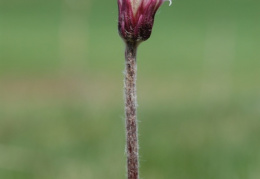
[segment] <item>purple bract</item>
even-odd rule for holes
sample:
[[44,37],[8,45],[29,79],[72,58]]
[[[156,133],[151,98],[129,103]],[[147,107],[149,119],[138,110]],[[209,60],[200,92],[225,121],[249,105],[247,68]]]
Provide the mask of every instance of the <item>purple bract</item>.
[[[139,42],[147,40],[150,36],[151,34],[154,21],[154,17],[158,9],[162,4],[162,3],[167,0],[118,0],[119,17],[118,22],[118,28],[120,36],[127,42]],[[170,6],[171,4],[171,0],[169,0],[170,2]]]

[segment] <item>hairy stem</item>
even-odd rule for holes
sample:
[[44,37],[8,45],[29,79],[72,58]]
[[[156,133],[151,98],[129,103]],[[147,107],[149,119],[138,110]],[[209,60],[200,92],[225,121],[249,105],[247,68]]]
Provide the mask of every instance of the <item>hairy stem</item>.
[[126,148],[127,158],[127,167],[128,179],[138,179],[139,168],[138,155],[138,140],[137,125],[136,108],[137,104],[136,99],[136,75],[137,71],[136,64],[136,60],[137,44],[135,43],[126,43],[125,60],[126,67],[125,68],[125,103],[126,125],[126,140],[127,144]]

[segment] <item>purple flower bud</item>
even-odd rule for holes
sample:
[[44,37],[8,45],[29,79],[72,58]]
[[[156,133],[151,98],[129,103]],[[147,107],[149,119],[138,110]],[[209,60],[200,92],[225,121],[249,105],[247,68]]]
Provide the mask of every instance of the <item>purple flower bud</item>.
[[[118,28],[120,36],[127,42],[136,42],[138,43],[147,40],[150,36],[151,34],[154,21],[154,17],[158,9],[162,4],[163,2],[167,0],[118,0],[119,17],[118,22]],[[169,1],[171,6],[171,0],[168,0]]]

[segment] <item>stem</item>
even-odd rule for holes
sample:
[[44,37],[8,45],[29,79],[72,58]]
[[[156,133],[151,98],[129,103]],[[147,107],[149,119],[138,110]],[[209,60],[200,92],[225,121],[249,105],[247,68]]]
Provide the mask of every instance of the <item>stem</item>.
[[136,60],[137,44],[135,43],[126,43],[125,58],[126,67],[125,68],[125,103],[126,125],[126,138],[127,144],[126,148],[127,156],[127,165],[128,179],[138,179],[138,171],[139,167],[138,156],[138,140],[137,127],[136,108],[137,104],[136,99],[136,74],[137,70],[136,65]]

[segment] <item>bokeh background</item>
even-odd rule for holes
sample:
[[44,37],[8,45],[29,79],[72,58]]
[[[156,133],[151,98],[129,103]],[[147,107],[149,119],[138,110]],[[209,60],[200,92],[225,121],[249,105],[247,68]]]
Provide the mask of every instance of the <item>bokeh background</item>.
[[[124,45],[117,33],[117,1],[77,0],[0,0],[0,179],[114,179],[125,178],[125,148],[123,92]],[[138,54],[138,117],[139,121],[141,178],[148,179],[260,179],[260,173],[260,23],[260,0],[175,0],[170,8],[166,3],[159,9],[151,38],[140,46]]]

